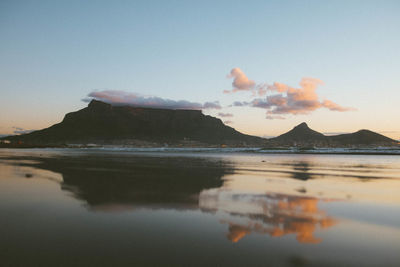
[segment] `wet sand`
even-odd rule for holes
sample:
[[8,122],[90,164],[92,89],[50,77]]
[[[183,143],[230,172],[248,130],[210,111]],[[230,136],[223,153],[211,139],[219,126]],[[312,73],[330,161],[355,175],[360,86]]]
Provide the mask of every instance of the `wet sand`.
[[400,266],[400,157],[385,155],[315,155],[189,152],[143,152],[78,149],[28,149],[24,150],[2,149],[0,153],[0,233],[1,237],[0,254],[3,266],[72,266],[192,265],[335,266]]

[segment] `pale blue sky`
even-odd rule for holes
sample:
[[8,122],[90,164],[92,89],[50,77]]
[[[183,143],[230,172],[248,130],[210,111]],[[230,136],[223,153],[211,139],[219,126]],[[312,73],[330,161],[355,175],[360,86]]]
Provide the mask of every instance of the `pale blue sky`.
[[265,120],[265,110],[252,108],[226,108],[221,111],[234,113],[232,127],[246,133],[261,135],[276,135],[305,120],[313,128],[322,132],[353,131],[364,128],[382,132],[391,137],[400,138],[400,14],[400,1],[12,1],[2,0],[0,4],[0,133],[12,133],[14,125],[25,129],[40,129],[60,121],[66,112],[74,111],[88,105],[80,100],[93,90],[121,90],[178,100],[182,99],[199,102],[219,100],[224,107],[235,101],[251,100],[251,96],[244,93],[225,95],[221,91],[231,89],[232,80],[225,78],[232,68],[239,67],[251,79],[258,83],[279,81],[296,87],[303,76],[322,79],[325,84],[317,90],[320,97],[329,99],[341,105],[357,108],[355,112],[334,112],[320,109],[308,115],[289,116],[284,120]]

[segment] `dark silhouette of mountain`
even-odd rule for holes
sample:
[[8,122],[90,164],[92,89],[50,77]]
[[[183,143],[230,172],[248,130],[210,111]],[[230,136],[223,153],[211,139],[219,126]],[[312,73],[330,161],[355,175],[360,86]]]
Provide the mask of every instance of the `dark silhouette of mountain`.
[[379,145],[379,144],[383,145],[388,144],[393,144],[397,143],[396,141],[383,135],[377,133],[372,131],[363,129],[358,131],[354,133],[346,134],[342,134],[334,136],[329,136],[328,139],[329,139],[331,143],[336,143],[346,145],[350,145],[375,144]]
[[118,143],[125,144],[132,142],[137,145],[139,141],[163,143],[190,142],[199,142],[209,144],[262,144],[266,139],[243,134],[230,127],[223,124],[221,120],[213,117],[204,115],[200,110],[178,110],[145,108],[126,106],[114,106],[100,101],[92,100],[87,107],[75,112],[67,113],[62,122],[45,129],[22,135],[7,137],[8,140],[34,144],[88,143],[114,144]]
[[309,128],[307,124],[304,122],[298,125],[288,132],[281,135],[275,138],[272,138],[271,141],[278,142],[278,143],[297,142],[311,142],[320,141],[325,139],[325,137],[323,134],[313,130]]
[[271,145],[298,146],[320,146],[339,147],[357,145],[365,145],[369,146],[376,145],[396,145],[398,142],[380,134],[367,130],[361,130],[354,133],[335,135],[337,136],[326,136],[316,131],[309,128],[307,124],[304,122],[295,127],[290,131],[279,136],[278,137],[269,139]]
[[100,101],[92,100],[86,108],[66,114],[62,122],[45,129],[26,134],[4,137],[0,139],[8,139],[12,144],[0,144],[3,147],[25,147],[56,146],[64,144],[86,144],[90,143],[118,145],[145,146],[158,146],[165,143],[173,145],[194,146],[220,145],[225,144],[232,146],[265,146],[270,147],[285,146],[312,147],[310,146],[329,147],[368,146],[385,146],[398,145],[397,141],[377,133],[367,130],[361,130],[354,133],[331,136],[326,136],[314,130],[310,129],[306,123],[301,123],[288,132],[274,138],[268,139],[243,134],[228,126],[224,125],[221,120],[204,114],[199,110],[179,110],[146,108],[127,106],[114,106]]

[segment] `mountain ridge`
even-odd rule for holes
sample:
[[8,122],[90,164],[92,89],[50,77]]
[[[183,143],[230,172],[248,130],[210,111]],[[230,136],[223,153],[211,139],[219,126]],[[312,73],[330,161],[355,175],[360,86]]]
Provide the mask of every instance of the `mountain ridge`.
[[73,112],[67,113],[61,122],[47,128],[27,134],[8,137],[7,138],[11,140],[16,140],[27,143],[43,144],[44,143],[56,144],[63,143],[100,143],[104,144],[109,143],[113,144],[117,143],[121,144],[125,143],[136,144],[147,144],[153,142],[159,143],[198,142],[209,144],[260,144],[265,140],[262,138],[243,134],[228,126],[224,125],[220,119],[205,115],[199,110],[163,109],[135,107],[129,106],[115,106],[96,100],[92,100],[86,108]]
[[208,146],[212,145],[245,146],[256,146],[273,147],[277,146],[290,147],[338,147],[361,146],[387,146],[398,145],[398,142],[380,134],[364,129],[353,133],[327,136],[308,127],[307,123],[303,122],[287,132],[276,137],[268,139],[244,134],[225,124],[219,119],[208,115],[204,115],[201,110],[166,109],[135,107],[124,105],[113,105],[96,100],[92,100],[85,108],[66,114],[61,122],[44,129],[25,134],[2,137],[0,140],[6,140],[15,144],[21,144],[34,146],[55,146],[73,144],[88,144],[92,143],[99,144],[138,146],[163,146],[167,145],[182,146]]
[[308,127],[308,125],[304,122],[294,127],[292,130],[291,130],[277,137],[269,139],[270,143],[276,145],[309,146],[320,146],[335,147],[340,146],[363,145],[396,145],[397,141],[375,132],[369,130],[363,129],[352,133],[335,135],[331,136],[327,136]]

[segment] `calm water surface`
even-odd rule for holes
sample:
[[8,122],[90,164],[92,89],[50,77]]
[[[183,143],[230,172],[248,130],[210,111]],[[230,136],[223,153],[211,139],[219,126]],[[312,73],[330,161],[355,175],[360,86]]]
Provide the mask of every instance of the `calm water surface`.
[[110,266],[155,265],[212,266],[216,265],[299,266],[400,266],[400,156],[346,155],[279,155],[248,153],[141,153],[94,150],[52,149],[13,150],[1,149],[0,154],[0,257],[2,266]]

